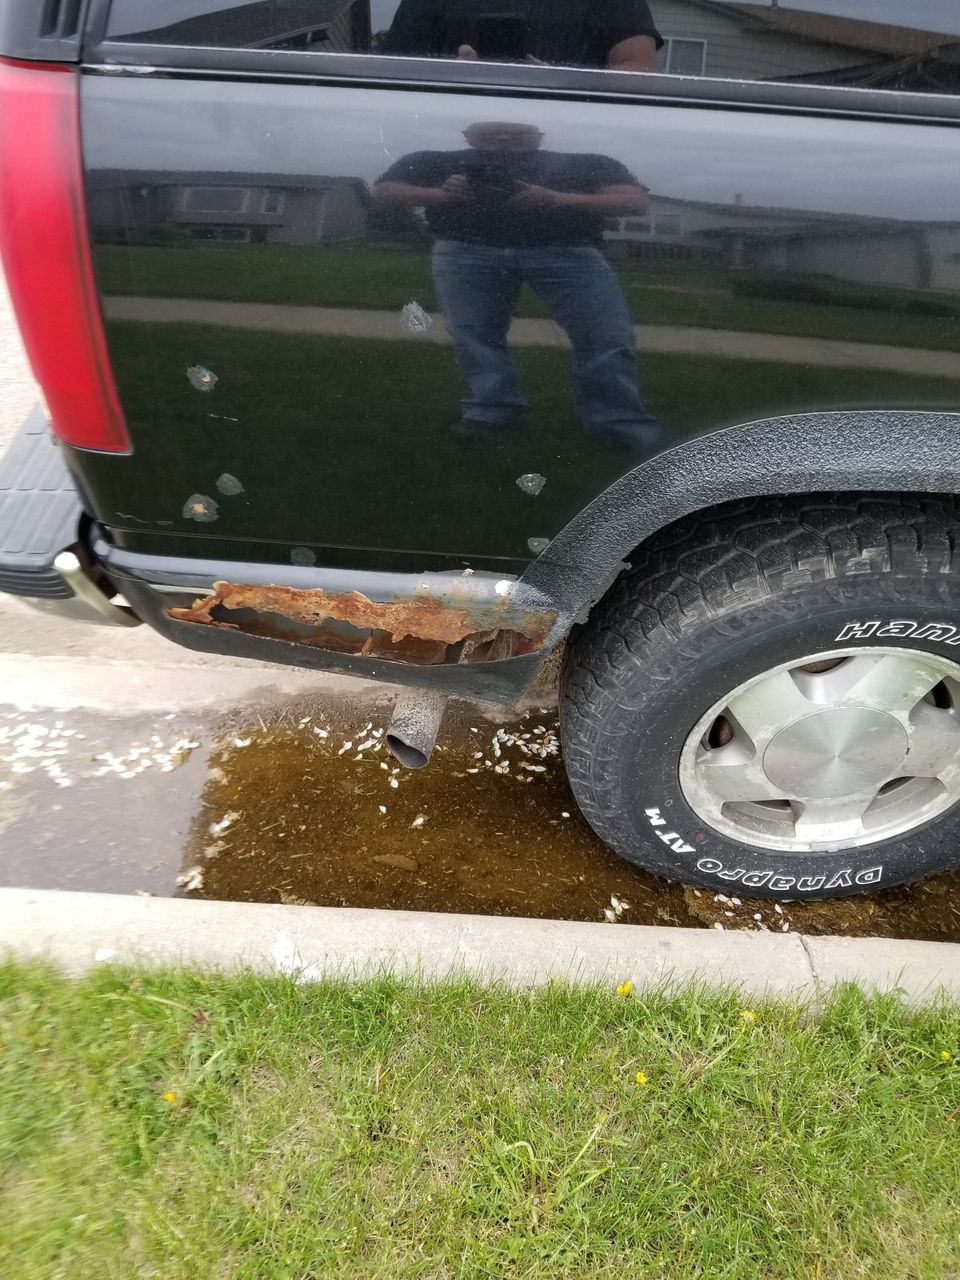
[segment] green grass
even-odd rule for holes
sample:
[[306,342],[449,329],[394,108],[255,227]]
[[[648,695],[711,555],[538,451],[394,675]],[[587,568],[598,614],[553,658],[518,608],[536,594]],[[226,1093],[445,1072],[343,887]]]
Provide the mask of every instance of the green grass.
[[61,979],[45,968],[8,963],[0,971],[0,1274],[25,1280],[161,1277],[165,1280],[304,1280],[319,1277],[452,1280],[654,1277],[713,1280],[876,1277],[885,1280],[943,1280],[960,1266],[960,1066],[960,1008],[941,1004],[906,1013],[893,996],[869,1001],[850,988],[817,1014],[782,1004],[757,1005],[754,1022],[744,1021],[737,997],[697,991],[619,997],[610,990],[552,988],[521,994],[464,981],[424,987],[385,978],[357,985],[100,970],[78,982]]
[[[397,310],[413,298],[435,310],[428,248],[385,248],[372,246],[202,245],[187,248],[102,246],[96,252],[98,277],[103,293],[224,300],[253,303]],[[918,298],[917,291],[888,288],[889,307],[873,309],[735,295],[728,273],[717,267],[689,263],[634,260],[615,264],[632,311],[640,324],[715,328],[960,351],[960,328],[954,319],[906,314],[898,309],[898,300]],[[534,296],[526,292],[518,310],[519,315],[542,316],[548,313]],[[936,294],[954,304],[957,296]]]

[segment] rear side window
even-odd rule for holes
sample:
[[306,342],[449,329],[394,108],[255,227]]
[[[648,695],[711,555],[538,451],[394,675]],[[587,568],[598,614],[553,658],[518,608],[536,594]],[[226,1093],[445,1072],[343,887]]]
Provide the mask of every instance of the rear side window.
[[574,66],[650,71],[679,76],[797,83],[947,94],[960,94],[960,4],[955,0],[730,0],[232,0],[113,0],[106,33],[108,40],[146,44],[281,49]]
[[235,48],[297,49],[324,52],[357,52],[370,48],[369,0],[233,0],[135,0],[112,0],[106,35],[108,39],[140,43]]

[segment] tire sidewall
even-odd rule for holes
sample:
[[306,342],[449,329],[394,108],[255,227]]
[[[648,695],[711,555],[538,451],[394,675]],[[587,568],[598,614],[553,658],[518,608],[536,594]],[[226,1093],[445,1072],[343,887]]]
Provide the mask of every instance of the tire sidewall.
[[[922,576],[910,585],[914,604],[904,606],[902,581],[892,601],[885,582],[873,579],[845,592],[842,600],[825,600],[822,588],[798,591],[776,601],[776,617],[766,604],[743,609],[725,621],[680,637],[659,637],[650,665],[638,665],[631,681],[635,696],[622,686],[612,728],[619,739],[620,793],[624,800],[623,824],[640,838],[614,838],[619,853],[667,878],[699,884],[718,891],[763,898],[812,899],[869,892],[906,883],[960,862],[960,805],[901,836],[837,853],[794,854],[751,846],[726,837],[698,817],[681,791],[679,759],[690,732],[703,715],[745,682],[788,663],[831,651],[886,648],[928,653],[956,662],[960,678],[960,599],[945,604],[943,587]],[[683,654],[684,675],[677,678],[678,655]]]

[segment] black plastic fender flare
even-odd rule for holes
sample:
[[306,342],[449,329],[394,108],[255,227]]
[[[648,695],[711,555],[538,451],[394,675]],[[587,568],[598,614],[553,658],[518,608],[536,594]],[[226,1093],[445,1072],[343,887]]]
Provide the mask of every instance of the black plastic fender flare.
[[632,551],[660,529],[698,511],[740,499],[777,495],[837,492],[960,493],[960,412],[860,410],[797,415],[758,420],[685,441],[637,466],[611,485],[570,521],[520,579],[554,600],[559,612],[557,627],[545,646],[545,652],[606,593]]

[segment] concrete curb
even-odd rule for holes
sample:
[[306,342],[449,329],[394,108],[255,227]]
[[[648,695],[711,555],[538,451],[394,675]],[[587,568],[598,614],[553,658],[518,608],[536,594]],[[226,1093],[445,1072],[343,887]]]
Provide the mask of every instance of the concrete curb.
[[252,968],[262,972],[291,972],[309,980],[328,974],[364,975],[386,969],[399,974],[419,973],[432,977],[464,972],[521,986],[558,979],[582,983],[631,980],[636,987],[692,981],[739,987],[745,994],[809,998],[846,979],[870,990],[901,990],[907,1000],[930,999],[941,991],[960,998],[960,945],[875,939],[846,939],[506,918],[137,897],[42,890],[0,889],[0,948],[22,957],[47,957],[72,975],[109,960],[167,964],[192,963],[208,969]]

